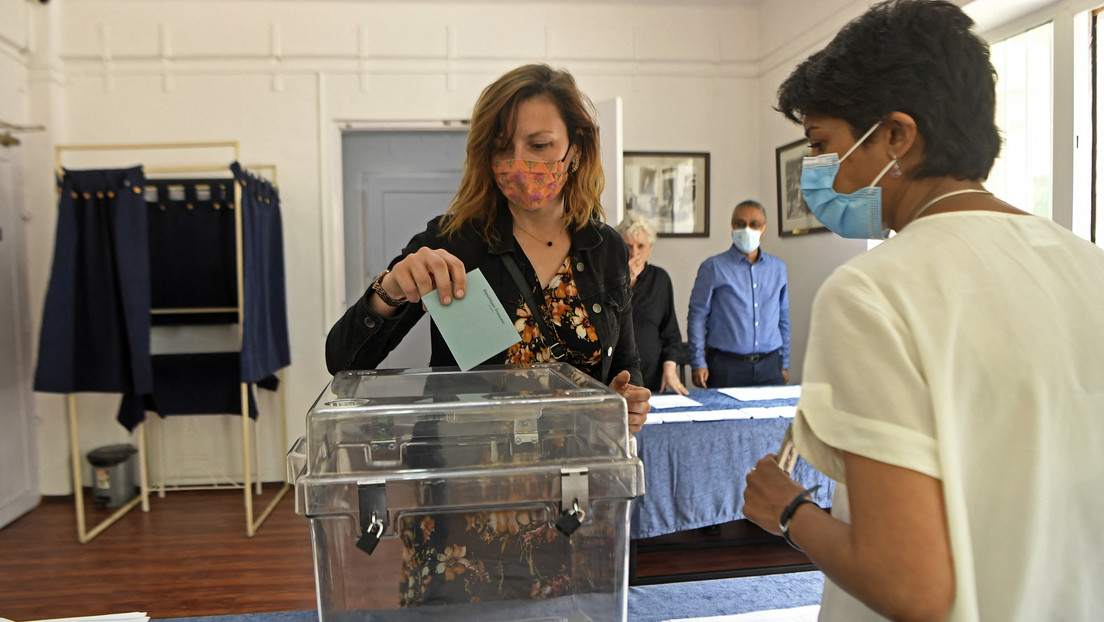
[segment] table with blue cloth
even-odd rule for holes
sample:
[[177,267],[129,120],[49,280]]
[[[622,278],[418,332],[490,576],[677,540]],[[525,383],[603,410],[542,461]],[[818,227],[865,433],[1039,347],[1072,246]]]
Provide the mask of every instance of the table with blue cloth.
[[[743,519],[742,504],[746,475],[764,455],[778,452],[787,427],[792,420],[792,413],[790,417],[739,418],[710,421],[673,422],[646,425],[636,434],[638,454],[644,463],[645,495],[633,502],[631,539],[643,539]],[[692,390],[689,397],[702,405],[652,410],[654,414],[709,412],[754,408],[791,407],[796,406],[797,398],[756,401],[740,401],[714,389]],[[830,505],[834,484],[829,478],[814,469],[803,460],[799,460],[793,472],[794,479],[807,487],[822,485],[812,499],[823,508]]]

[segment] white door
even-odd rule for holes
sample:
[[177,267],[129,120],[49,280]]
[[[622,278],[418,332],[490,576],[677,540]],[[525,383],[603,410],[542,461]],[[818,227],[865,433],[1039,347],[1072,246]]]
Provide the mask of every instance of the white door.
[[596,102],[599,129],[601,158],[605,177],[605,186],[600,199],[610,226],[616,226],[624,215],[622,101],[619,96],[612,99]]
[[460,172],[444,172],[440,173],[385,173],[364,175],[362,181],[363,238],[368,250],[368,260],[365,264],[364,284],[369,284],[407,244],[415,234],[423,231],[430,220],[444,212],[458,189],[461,177]]
[[[424,231],[427,222],[446,211],[459,186],[465,154],[467,130],[371,130],[345,133],[342,138],[346,299],[350,306],[361,297],[373,280],[404,247],[415,234]],[[426,367],[430,354],[429,321],[423,318],[392,353],[380,364],[380,368]]]
[[[364,175],[362,188],[364,223],[363,237],[368,252],[364,277],[365,287],[402,251],[413,235],[424,230],[428,221],[444,212],[460,184],[460,172],[450,173],[389,173]],[[380,368],[399,368],[424,367],[428,364],[430,351],[429,319],[423,317],[396,349],[381,363]]]
[[21,202],[16,188],[18,163],[13,161],[12,152],[5,148],[0,153],[0,292],[5,292],[0,297],[0,427],[3,431],[0,435],[0,527],[8,524],[38,504],[40,495],[37,473],[37,448],[31,391],[32,365],[25,243],[20,208]]

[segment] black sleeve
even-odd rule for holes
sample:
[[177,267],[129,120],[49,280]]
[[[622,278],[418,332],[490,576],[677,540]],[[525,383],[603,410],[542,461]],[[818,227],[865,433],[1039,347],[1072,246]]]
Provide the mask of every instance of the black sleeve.
[[[325,351],[327,368],[331,374],[346,370],[359,369],[374,369],[397,346],[425,312],[420,303],[406,303],[394,317],[386,318],[370,310],[367,299],[374,293],[369,289],[331,328],[326,338]],[[407,256],[426,246],[434,248],[440,248],[439,218],[430,222],[425,231],[414,236],[400,255],[390,262],[389,268]]]
[[684,346],[674,306],[673,285],[669,275],[665,270],[658,269],[658,275],[662,278],[657,280],[656,286],[657,294],[664,296],[664,315],[660,327],[660,336],[662,343],[662,354],[660,364],[668,360],[683,364],[687,363],[687,356]]

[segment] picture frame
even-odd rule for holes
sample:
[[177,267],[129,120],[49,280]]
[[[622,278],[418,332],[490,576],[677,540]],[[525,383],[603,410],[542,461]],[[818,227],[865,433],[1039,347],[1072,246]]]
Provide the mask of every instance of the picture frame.
[[623,157],[623,177],[625,192],[625,212],[631,211],[647,217],[651,221],[660,237],[709,237],[710,154],[706,152],[624,152]]
[[811,213],[801,193],[800,182],[802,167],[802,159],[811,153],[806,138],[798,140],[776,148],[776,175],[779,237],[788,237],[828,231]]

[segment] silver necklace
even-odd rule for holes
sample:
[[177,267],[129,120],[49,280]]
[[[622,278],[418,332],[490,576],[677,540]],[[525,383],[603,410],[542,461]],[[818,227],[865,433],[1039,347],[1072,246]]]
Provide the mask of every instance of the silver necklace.
[[969,193],[976,193],[991,194],[991,192],[983,189],[961,189],[954,191],[948,192],[938,196],[929,201],[925,204],[916,212],[911,220],[914,221],[927,209],[934,204],[944,199],[957,195]]

